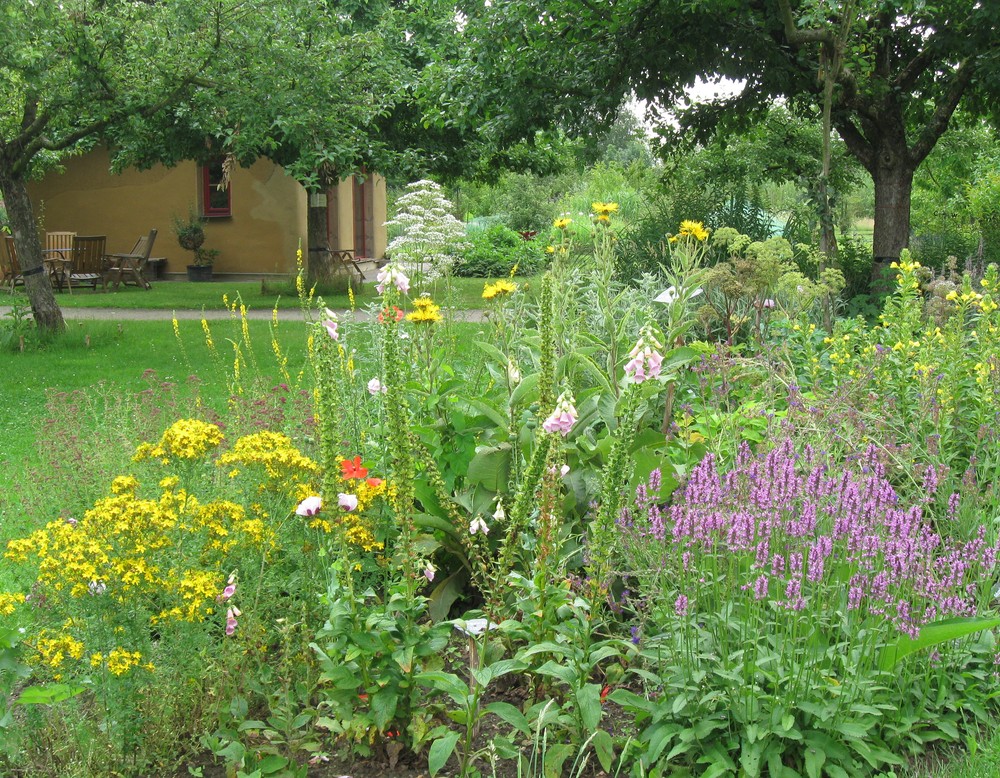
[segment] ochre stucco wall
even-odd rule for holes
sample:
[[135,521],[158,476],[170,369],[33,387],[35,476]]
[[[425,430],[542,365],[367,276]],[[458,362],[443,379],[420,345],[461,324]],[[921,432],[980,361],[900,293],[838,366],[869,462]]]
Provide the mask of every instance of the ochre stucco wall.
[[[201,181],[198,167],[189,161],[172,168],[158,166],[146,171],[128,170],[119,175],[110,175],[107,150],[100,149],[66,161],[64,174],[51,174],[28,187],[38,214],[43,214],[45,231],[72,231],[82,235],[107,235],[109,252],[129,251],[138,237],[155,228],[158,232],[152,255],[168,257],[167,273],[183,273],[193,254],[179,247],[171,227],[173,215],[184,217],[190,208],[198,209]],[[217,273],[294,273],[296,253],[300,240],[305,253],[306,219],[306,192],[278,166],[261,159],[248,168],[236,168],[231,180],[232,216],[207,219],[205,248],[221,250],[214,267]],[[385,182],[380,176],[375,191],[376,230],[375,239],[380,257],[385,245]],[[337,199],[349,206],[352,182],[349,177],[340,187],[346,195]],[[344,220],[343,229],[352,231],[350,216]]]

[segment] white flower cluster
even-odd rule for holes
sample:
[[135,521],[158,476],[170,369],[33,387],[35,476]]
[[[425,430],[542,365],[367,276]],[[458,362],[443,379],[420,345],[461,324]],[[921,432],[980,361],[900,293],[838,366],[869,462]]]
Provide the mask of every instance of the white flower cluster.
[[444,195],[441,186],[432,181],[422,180],[409,185],[407,193],[397,200],[397,214],[385,224],[391,232],[399,231],[398,235],[389,242],[386,252],[395,263],[412,263],[422,268],[424,281],[431,281],[447,273],[453,265],[458,254],[468,247],[464,225],[451,214],[452,205]]

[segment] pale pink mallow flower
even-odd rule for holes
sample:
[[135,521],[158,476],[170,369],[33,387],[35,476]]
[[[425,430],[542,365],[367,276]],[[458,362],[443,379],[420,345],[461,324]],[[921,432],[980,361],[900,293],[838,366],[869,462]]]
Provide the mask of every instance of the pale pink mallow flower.
[[386,287],[391,284],[395,286],[399,291],[405,294],[409,292],[409,278],[400,270],[390,264],[382,268],[377,275],[377,284],[376,288],[379,294],[383,294]]
[[237,617],[241,615],[241,611],[237,607],[233,606],[227,610],[225,634],[231,637],[235,632],[238,625]]
[[318,496],[311,496],[304,499],[297,507],[295,513],[300,516],[310,517],[316,515],[322,509],[322,499]]
[[630,358],[624,368],[625,376],[638,384],[650,379],[656,379],[660,374],[663,357],[660,351],[662,345],[657,338],[651,327],[647,326],[642,329],[639,339],[629,354]]
[[339,507],[345,511],[354,511],[358,506],[358,498],[356,495],[347,493],[338,493],[338,501]]
[[370,380],[367,385],[368,392],[373,396],[375,396],[380,393],[385,394],[387,391],[387,387],[383,385],[379,378],[375,377]]
[[560,432],[564,437],[570,432],[578,417],[578,413],[573,404],[572,396],[564,391],[558,399],[555,408],[552,413],[542,424],[543,430],[550,433]]

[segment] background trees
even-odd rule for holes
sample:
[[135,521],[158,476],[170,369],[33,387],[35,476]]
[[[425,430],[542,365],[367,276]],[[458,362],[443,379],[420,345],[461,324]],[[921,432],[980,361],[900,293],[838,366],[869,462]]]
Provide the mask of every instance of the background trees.
[[181,0],[171,3],[87,2],[44,0],[28,4],[15,0],[0,0],[0,25],[5,31],[5,43],[0,49],[0,185],[36,323],[47,329],[62,329],[62,317],[44,273],[37,227],[25,182],[51,169],[65,156],[86,151],[102,137],[123,140],[134,134],[146,139],[146,157],[167,156],[178,150],[169,132],[157,133],[154,128],[171,128],[176,122],[178,107],[190,102],[195,92],[207,84],[215,65],[232,50],[229,44],[233,30],[251,18],[258,4],[241,0]]
[[[627,0],[598,6],[584,0],[519,0],[500,4],[469,0],[461,5],[469,20],[464,30],[466,54],[456,68],[431,73],[445,97],[433,114],[439,122],[477,123],[501,144],[557,121],[579,128],[606,121],[632,94],[650,102],[651,117],[661,120],[665,140],[698,139],[746,128],[780,98],[795,113],[818,116],[825,73],[832,79],[830,120],[850,151],[873,179],[875,195],[874,255],[893,258],[908,244],[912,175],[948,127],[951,116],[961,103],[973,111],[988,110],[987,98],[999,93],[1000,9],[996,4],[957,0],[928,4],[918,0],[860,0],[848,3],[813,0],[795,2],[711,0],[694,4],[675,0]],[[709,104],[684,104],[685,90],[700,77],[725,77],[745,84],[737,95]],[[838,68],[832,68],[832,46],[838,37],[844,42]],[[676,128],[665,122],[663,113],[680,102]]]

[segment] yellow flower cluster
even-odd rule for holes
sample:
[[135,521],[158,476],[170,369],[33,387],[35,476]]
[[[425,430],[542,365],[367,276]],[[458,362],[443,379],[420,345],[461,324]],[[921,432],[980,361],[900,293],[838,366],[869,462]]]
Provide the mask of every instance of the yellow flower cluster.
[[571,218],[566,217],[562,217],[554,220],[553,225],[556,229],[565,230],[572,222]]
[[419,297],[412,302],[416,309],[405,316],[406,320],[418,324],[432,324],[441,321],[440,306],[434,304],[430,298],[426,297]]
[[82,658],[84,653],[84,644],[72,636],[64,633],[50,638],[47,630],[42,630],[35,642],[35,648],[42,662],[53,668],[59,668],[67,658],[78,660]]
[[[127,673],[134,667],[139,665],[142,659],[140,652],[130,652],[124,649],[118,648],[114,648],[108,655],[106,662],[109,672],[117,676],[121,676]],[[93,663],[93,656],[91,660]]]
[[221,467],[236,465],[263,467],[270,482],[265,487],[294,499],[301,499],[300,495],[320,474],[320,467],[316,462],[301,453],[284,434],[267,431],[262,431],[239,438],[230,451],[221,454],[216,464]]
[[22,593],[12,593],[0,592],[0,616],[11,616],[15,611],[17,605],[23,603],[27,597]]
[[483,299],[493,299],[497,297],[502,297],[511,294],[517,290],[517,284],[506,279],[502,279],[490,284],[486,284],[482,296]]
[[143,443],[137,449],[133,458],[135,462],[147,459],[159,459],[167,465],[173,458],[191,460],[200,458],[222,442],[223,434],[217,426],[197,419],[183,419],[176,422],[164,432],[158,444]]

